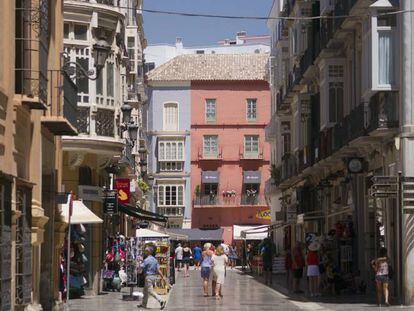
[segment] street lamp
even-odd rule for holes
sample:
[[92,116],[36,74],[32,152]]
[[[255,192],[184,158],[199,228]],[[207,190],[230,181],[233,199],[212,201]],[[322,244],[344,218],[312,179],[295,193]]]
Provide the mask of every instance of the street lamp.
[[147,163],[146,159],[147,151],[143,146],[141,146],[138,151],[140,157],[140,161],[139,163],[141,170],[141,177],[144,177],[147,173]]
[[125,103],[121,106],[120,110],[121,109],[123,116],[123,122],[126,126],[127,125],[131,122],[131,118],[132,106],[126,103]]
[[96,75],[93,71],[83,68],[78,62],[67,60],[68,56],[66,53],[62,53],[64,61],[61,70],[67,73],[69,76],[74,74],[73,69],[77,70],[79,73],[79,77],[81,78],[85,77],[91,80],[96,80],[99,76],[102,69],[104,68],[106,60],[111,52],[111,47],[109,43],[105,39],[101,38],[93,45],[92,56],[94,59],[94,65],[96,69]]

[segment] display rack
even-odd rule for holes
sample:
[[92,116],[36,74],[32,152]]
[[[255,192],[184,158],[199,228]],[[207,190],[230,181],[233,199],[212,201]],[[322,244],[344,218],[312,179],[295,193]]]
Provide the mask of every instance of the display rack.
[[162,272],[164,276],[164,280],[160,279],[156,282],[156,285],[154,289],[158,294],[162,295],[166,295],[168,292],[169,287],[167,282],[169,274],[169,255],[170,251],[169,242],[165,241],[158,241],[155,243],[156,249],[156,254],[155,256],[159,264],[161,272]]

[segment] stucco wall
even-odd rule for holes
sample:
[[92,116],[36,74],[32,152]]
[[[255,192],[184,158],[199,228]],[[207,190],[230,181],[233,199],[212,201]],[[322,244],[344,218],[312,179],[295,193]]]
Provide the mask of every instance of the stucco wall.
[[[169,133],[175,137],[184,137],[185,149],[185,156],[184,171],[180,174],[175,174],[172,176],[167,174],[157,175],[152,183],[154,185],[157,178],[167,179],[170,178],[175,180],[180,179],[184,179],[186,184],[185,187],[185,204],[184,217],[190,219],[191,215],[190,178],[189,179],[190,167],[190,138],[189,134],[190,126],[190,114],[191,110],[190,103],[190,86],[177,86],[155,87],[153,86],[149,88],[149,103],[147,115],[148,119],[147,124],[148,133],[149,153],[148,165],[149,173],[157,173],[157,137],[168,132],[159,133],[163,131],[163,107],[164,103],[173,102],[178,103],[179,115],[179,120],[178,131]],[[156,212],[156,206],[154,196],[150,200],[151,211]]]
[[[191,155],[192,164],[191,179],[192,195],[194,195],[196,186],[201,184],[201,171],[218,170],[220,175],[219,180],[218,196],[224,191],[236,190],[237,199],[233,207],[227,206],[211,208],[193,208],[193,227],[216,224],[224,226],[247,223],[267,223],[254,217],[258,210],[268,209],[264,206],[249,209],[239,206],[243,183],[243,170],[261,171],[261,180],[259,195],[263,197],[265,182],[270,176],[269,168],[270,156],[269,144],[265,142],[265,134],[264,129],[270,118],[270,94],[268,84],[262,80],[255,82],[193,82],[191,97],[192,112],[191,121],[191,140],[192,144]],[[201,160],[204,135],[218,135],[218,144],[220,156],[220,160]],[[244,135],[259,135],[259,157],[255,159],[243,159]],[[205,123],[205,99],[216,99],[216,123]],[[249,97],[257,100],[257,115],[255,123],[246,120],[246,101]]]

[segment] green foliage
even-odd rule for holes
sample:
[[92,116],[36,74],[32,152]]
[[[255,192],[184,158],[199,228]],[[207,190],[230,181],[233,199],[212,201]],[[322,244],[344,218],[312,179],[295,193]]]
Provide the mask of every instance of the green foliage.
[[141,190],[143,193],[147,193],[148,189],[149,191],[149,187],[148,185],[144,180],[140,179],[138,181],[138,186]]

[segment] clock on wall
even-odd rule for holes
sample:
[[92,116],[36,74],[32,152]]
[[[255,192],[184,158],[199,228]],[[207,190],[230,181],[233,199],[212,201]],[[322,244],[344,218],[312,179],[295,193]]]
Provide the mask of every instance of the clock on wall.
[[348,160],[348,164],[347,166],[349,173],[354,173],[352,174],[361,173],[364,169],[364,162],[362,158],[349,158]]

